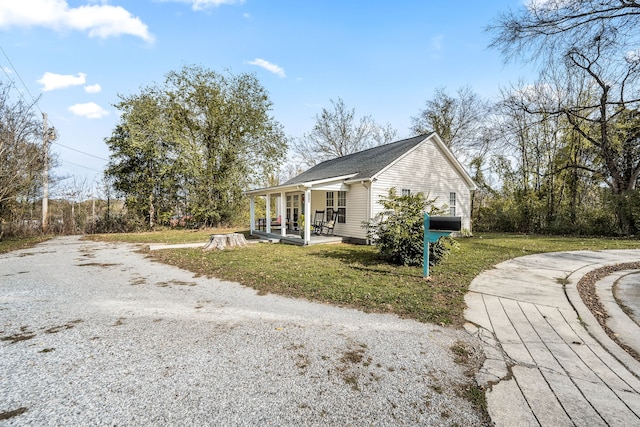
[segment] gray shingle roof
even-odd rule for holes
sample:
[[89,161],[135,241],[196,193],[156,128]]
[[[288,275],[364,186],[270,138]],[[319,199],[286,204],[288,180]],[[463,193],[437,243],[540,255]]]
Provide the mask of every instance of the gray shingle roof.
[[320,163],[288,181],[284,185],[299,184],[305,182],[315,181],[353,174],[357,174],[352,179],[366,179],[374,176],[399,157],[429,137],[431,134],[414,137],[379,146],[345,156],[333,159]]

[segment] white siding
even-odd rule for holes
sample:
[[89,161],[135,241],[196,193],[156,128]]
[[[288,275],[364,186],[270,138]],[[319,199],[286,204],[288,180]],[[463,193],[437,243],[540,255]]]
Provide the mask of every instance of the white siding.
[[[368,188],[361,184],[353,184],[347,187],[346,196],[346,223],[335,223],[334,235],[364,239],[366,238],[366,230],[361,227],[361,223],[367,220],[368,193]],[[310,218],[312,218],[316,210],[324,210],[326,216],[326,190],[314,190],[312,193],[312,198]],[[338,209],[338,191],[334,191],[334,204],[333,209]]]
[[430,140],[426,140],[418,146],[411,152],[382,173],[373,184],[373,216],[381,211],[381,206],[378,202],[381,196],[387,196],[389,188],[396,187],[397,194],[401,194],[402,189],[410,189],[412,195],[422,191],[430,200],[436,198],[434,205],[438,207],[448,206],[450,192],[456,192],[456,216],[462,216],[462,229],[470,229],[470,191],[461,175],[451,165],[443,153]]
[[312,190],[311,195],[311,211],[309,215],[305,215],[305,218],[309,217],[309,218],[313,219],[314,215],[317,210],[325,211],[326,216],[326,191],[318,191]]
[[347,193],[346,208],[346,222],[343,224],[336,224],[335,234],[343,236],[362,239],[366,239],[366,230],[361,226],[363,221],[368,220],[367,215],[368,197],[369,191],[363,184],[357,183],[351,185]]

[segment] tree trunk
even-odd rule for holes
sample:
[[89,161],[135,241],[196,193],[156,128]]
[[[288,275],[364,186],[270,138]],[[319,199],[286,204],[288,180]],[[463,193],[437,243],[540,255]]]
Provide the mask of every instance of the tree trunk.
[[152,192],[149,196],[149,228],[152,229],[154,228],[154,222],[155,210],[153,197],[153,193]]
[[233,233],[231,234],[214,234],[210,236],[210,240],[204,248],[204,250],[211,250],[215,249],[219,250],[223,250],[228,247],[241,247],[247,245],[244,235],[240,233]]
[[632,197],[632,191],[626,190],[622,192],[613,194],[613,199],[615,207],[619,231],[621,235],[626,236],[632,235],[636,233],[635,221],[632,212],[633,206]]

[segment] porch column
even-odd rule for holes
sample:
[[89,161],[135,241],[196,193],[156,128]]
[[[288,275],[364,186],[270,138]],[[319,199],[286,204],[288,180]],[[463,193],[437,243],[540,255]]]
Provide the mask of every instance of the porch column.
[[250,236],[251,234],[252,236],[255,229],[255,197],[251,195],[250,200]]
[[249,197],[249,234],[253,236],[253,232],[255,231],[256,227],[256,200],[254,196],[250,196],[252,197]]
[[310,232],[312,217],[311,212],[311,190],[306,188],[305,193],[305,210],[304,233],[304,244],[306,245],[309,243],[311,235]]
[[266,232],[269,233],[271,232],[271,219],[270,194],[267,194],[266,197]]
[[286,196],[285,192],[281,192],[280,195],[280,209],[281,217],[280,222],[281,232],[281,236],[286,236],[286,227],[287,229],[286,221]]

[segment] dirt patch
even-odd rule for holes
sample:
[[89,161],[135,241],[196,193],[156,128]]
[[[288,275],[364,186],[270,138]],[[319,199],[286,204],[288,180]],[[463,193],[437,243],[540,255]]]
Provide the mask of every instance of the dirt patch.
[[31,252],[27,252],[19,254],[18,253],[17,257],[24,257],[37,255],[35,253]]
[[[345,383],[350,386],[353,391],[361,391],[359,379],[364,374],[361,370],[371,365],[372,359],[371,357],[365,357],[367,346],[361,343],[361,344],[350,348],[344,352],[339,360],[342,363],[336,368]],[[363,379],[371,381],[380,379],[375,375],[370,378],[365,377]]]
[[20,415],[27,411],[27,409],[29,408],[23,407],[17,409],[9,411],[4,412],[0,412],[0,420],[6,420]]
[[1,276],[0,277],[9,277],[20,274],[25,274],[30,272],[28,271],[21,271],[14,273],[10,274],[6,274]]
[[364,357],[365,351],[363,348],[359,348],[361,349],[352,350],[345,352],[341,358],[340,361],[346,364],[348,363],[355,364],[361,363]]
[[[20,332],[15,333],[11,335],[0,337],[0,341],[8,341],[12,344],[22,341],[29,340],[33,338],[37,335],[35,332],[29,330],[29,327],[25,326],[20,327]],[[46,328],[42,328],[46,334],[50,334],[57,333],[63,330],[66,330],[74,328],[76,324],[83,322],[82,318],[71,321],[66,323],[67,324]]]
[[[466,342],[458,340],[449,348],[454,356],[454,362],[464,367],[464,373],[471,380],[465,383],[454,385],[454,391],[457,396],[467,400],[482,414],[486,423],[490,424],[490,417],[488,413],[485,389],[479,386],[475,378],[475,374],[479,371],[485,360],[485,354],[481,349],[473,346]],[[432,389],[439,393],[443,392],[442,386],[436,385],[433,387],[437,387],[441,390]],[[433,380],[437,383],[438,379],[434,377]]]
[[45,329],[45,333],[51,334],[53,333],[57,333],[63,330],[70,329],[74,328],[76,324],[83,322],[83,320],[81,319],[77,319],[66,323],[66,324]]
[[22,333],[17,333],[12,335],[1,337],[0,336],[0,341],[8,341],[12,344],[22,341],[30,340],[36,336],[36,334],[31,332],[20,332]]
[[30,331],[28,326],[22,326],[19,330],[20,332],[2,337],[0,337],[0,341],[8,341],[12,344],[22,341],[28,340],[33,338],[37,335],[34,332]]
[[113,263],[101,263],[89,262],[91,263],[87,263],[77,264],[80,266],[90,266],[106,268],[116,266],[121,264]]
[[454,356],[454,362],[465,367],[465,375],[469,377],[475,377],[475,375],[483,364],[485,360],[485,355],[481,348],[473,346],[466,342],[458,340],[450,348],[450,349]]
[[169,287],[173,285],[178,286],[187,286],[192,287],[190,286],[195,286],[198,284],[195,282],[190,282],[175,280],[170,280],[172,281],[168,281],[158,282],[157,281],[156,286],[161,287]]
[[136,276],[138,277],[132,277],[132,278],[129,283],[129,285],[134,286],[148,284],[147,279],[141,276]]
[[640,269],[640,262],[633,262],[629,263],[623,263],[605,267],[594,270],[584,275],[577,284],[577,288],[583,302],[586,305],[608,336],[629,354],[640,362],[640,354],[627,345],[621,342],[615,333],[605,324],[609,316],[599,298],[596,292],[595,286],[598,281],[615,272],[622,270]]
[[311,360],[309,356],[303,353],[298,353],[296,356],[296,361],[295,363],[301,374],[302,374],[306,373],[308,368],[311,364]]

